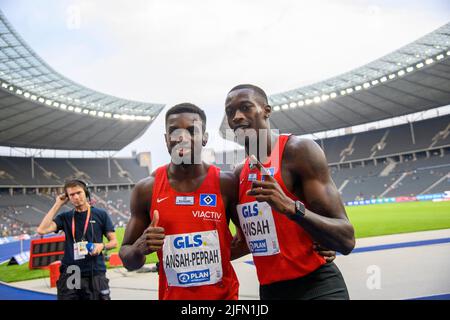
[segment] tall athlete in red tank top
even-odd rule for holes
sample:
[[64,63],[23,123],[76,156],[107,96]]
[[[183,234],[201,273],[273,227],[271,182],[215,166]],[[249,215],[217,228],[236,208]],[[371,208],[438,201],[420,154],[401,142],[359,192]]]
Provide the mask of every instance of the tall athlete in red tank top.
[[[251,148],[256,145],[259,162],[255,161],[253,166],[249,166],[249,159],[234,172],[240,178],[238,215],[248,248],[252,252],[260,284],[260,299],[348,299],[348,292],[342,276],[334,263],[326,264],[323,258],[314,252],[314,240],[330,249],[349,255],[354,246],[354,230],[348,219],[338,191],[329,174],[327,163],[322,151],[313,141],[287,135],[278,135],[270,131],[269,118],[271,111],[266,95],[262,89],[252,85],[240,85],[235,87],[228,93],[225,104],[228,123],[238,137],[248,137],[242,140],[248,156]],[[267,142],[267,154],[261,154],[263,139]],[[256,132],[256,141],[247,141]],[[264,175],[264,182],[261,176],[261,170]],[[260,130],[266,130],[262,136]]]
[[237,199],[237,182],[233,173],[223,173],[216,167],[201,162],[201,148],[206,144],[207,136],[205,132],[206,118],[203,111],[194,105],[186,103],[172,107],[166,114],[166,143],[172,158],[171,163],[159,168],[149,177],[139,182],[133,190],[131,201],[131,218],[126,228],[120,255],[125,267],[129,270],[139,269],[144,263],[146,255],[156,251],[160,262],[159,275],[159,299],[238,299],[238,280],[231,264],[231,245],[232,235],[227,227]]

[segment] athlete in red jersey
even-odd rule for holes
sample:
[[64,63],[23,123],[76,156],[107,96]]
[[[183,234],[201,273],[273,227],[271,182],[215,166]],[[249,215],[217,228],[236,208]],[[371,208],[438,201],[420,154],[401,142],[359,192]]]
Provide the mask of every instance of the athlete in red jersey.
[[200,186],[191,192],[185,192],[176,191],[177,185],[172,186],[168,178],[169,170],[169,164],[156,170],[153,188],[153,194],[151,207],[153,212],[158,211],[159,215],[158,225],[165,228],[165,239],[162,250],[157,251],[160,264],[159,299],[238,299],[238,281],[230,262],[230,245],[232,238],[228,225],[228,221],[220,187],[220,169],[214,166],[203,164],[206,174]]
[[[145,255],[157,251],[160,262],[159,299],[238,299],[238,282],[230,262],[233,258],[237,258],[245,245],[236,240],[236,248],[231,243],[231,235],[227,225],[231,217],[239,229],[239,223],[235,214],[238,190],[238,182],[234,174],[221,172],[215,167],[196,160],[200,159],[200,151],[207,141],[206,126],[206,118],[202,110],[192,104],[181,104],[170,109],[166,114],[166,143],[173,160],[170,164],[159,168],[149,177],[139,182],[133,190],[131,202],[131,218],[127,226],[120,253],[124,265],[129,271],[141,268],[145,261]],[[335,256],[335,252],[323,251],[321,254],[332,261]]]
[[237,182],[233,173],[222,173],[218,168],[201,161],[201,150],[207,141],[205,112],[193,105],[186,103],[172,107],[166,114],[166,143],[172,158],[171,163],[158,169],[149,177],[139,182],[132,192],[131,205],[131,217],[126,229],[120,255],[125,267],[129,270],[139,269],[144,263],[146,254],[156,251],[160,262],[159,275],[159,299],[238,299],[238,280],[231,264],[231,243],[232,237],[228,227],[231,213],[237,201]]
[[[228,123],[237,136],[246,136],[248,140],[256,132],[254,144],[242,139],[248,155],[251,146],[256,146],[259,163],[255,158],[251,167],[248,158],[244,165],[238,166],[235,173],[240,179],[239,202],[237,209],[241,226],[248,246],[253,255],[260,284],[260,299],[348,299],[348,293],[343,277],[334,263],[326,264],[323,258],[314,252],[314,240],[326,247],[348,255],[354,247],[354,230],[348,219],[339,194],[330,176],[324,154],[315,142],[290,135],[277,135],[270,130],[269,118],[271,110],[266,95],[262,89],[252,85],[241,85],[235,87],[228,93],[225,104]],[[267,154],[261,154],[264,146],[262,140],[267,142]],[[261,136],[260,129],[267,130]],[[260,179],[262,170],[265,178]]]

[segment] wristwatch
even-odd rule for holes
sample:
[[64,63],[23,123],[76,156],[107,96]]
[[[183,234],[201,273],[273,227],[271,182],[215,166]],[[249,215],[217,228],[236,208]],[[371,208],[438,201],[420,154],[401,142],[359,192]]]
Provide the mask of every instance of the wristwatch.
[[289,215],[288,217],[292,220],[298,222],[305,216],[305,213],[306,209],[303,203],[302,202],[297,200],[296,202],[295,200],[295,214]]

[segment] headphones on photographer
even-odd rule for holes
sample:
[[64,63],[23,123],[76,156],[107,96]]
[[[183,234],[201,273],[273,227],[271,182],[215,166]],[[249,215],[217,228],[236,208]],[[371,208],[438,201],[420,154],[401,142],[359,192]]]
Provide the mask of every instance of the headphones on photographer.
[[84,181],[76,179],[72,179],[72,180],[67,181],[64,186],[64,191],[67,198],[69,198],[69,196],[67,192],[67,187],[65,187],[69,184],[76,184],[80,185],[83,189],[87,198],[91,201],[91,195],[87,185]]

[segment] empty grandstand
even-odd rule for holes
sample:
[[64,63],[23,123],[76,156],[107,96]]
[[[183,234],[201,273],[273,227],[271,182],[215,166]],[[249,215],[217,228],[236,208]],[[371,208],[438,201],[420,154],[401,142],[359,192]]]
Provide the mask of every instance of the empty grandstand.
[[[74,158],[68,159],[46,158],[0,157],[0,208],[3,218],[11,222],[10,232],[15,234],[25,230],[29,231],[38,224],[51,206],[57,193],[61,191],[61,187],[65,181],[72,179],[81,179],[87,182],[93,194],[93,200],[97,206],[107,208],[117,225],[122,225],[129,216],[128,204],[130,191],[136,182],[148,176],[151,168],[147,166],[141,166],[137,159],[112,159],[96,158],[88,159]],[[3,228],[7,225],[5,221]]]
[[448,130],[450,123],[450,116],[444,116],[408,124],[339,137],[319,140],[329,161],[334,180],[342,194],[345,202],[386,197],[413,196],[424,194],[442,193],[450,189],[450,142],[448,138]]
[[64,159],[52,158],[35,158],[13,157],[0,157],[0,186],[15,186],[19,185],[32,186],[51,186],[64,184],[64,181],[71,179],[81,179],[92,185],[108,185],[133,184],[149,174],[148,168],[141,167],[136,159],[96,158],[89,159],[77,158]]
[[[408,197],[424,194],[443,193],[450,189],[450,142],[449,138],[450,115],[419,121],[413,123],[325,139],[315,140],[322,147],[329,162],[329,167],[334,181],[343,198],[346,203],[356,200],[376,199],[386,197]],[[217,159],[234,159],[236,164],[243,159],[243,150],[230,152],[227,155],[217,154]],[[227,164],[218,164],[225,170],[230,170],[234,167]],[[417,128],[412,132],[411,127]]]

